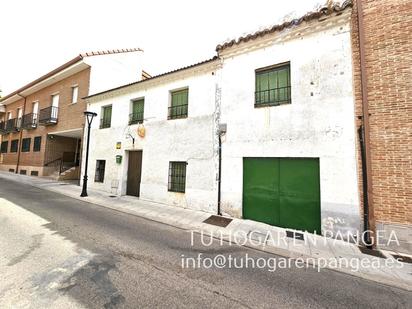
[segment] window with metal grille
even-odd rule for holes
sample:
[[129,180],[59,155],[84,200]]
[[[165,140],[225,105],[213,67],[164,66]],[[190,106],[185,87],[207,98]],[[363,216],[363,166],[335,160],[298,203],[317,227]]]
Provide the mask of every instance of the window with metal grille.
[[106,128],[110,128],[111,126],[112,108],[111,104],[110,106],[106,106],[102,107],[101,117],[100,122],[100,129]]
[[31,138],[24,138],[22,141],[22,147],[21,151],[24,152],[29,152],[30,150]]
[[17,140],[12,140],[11,142],[10,151],[11,153],[15,153],[18,152],[18,146],[19,140],[15,139]]
[[185,193],[186,172],[186,168],[187,164],[186,162],[169,162],[169,174],[168,187],[168,191]]
[[144,98],[142,99],[132,101],[132,112],[129,116],[129,125],[133,124],[142,123],[143,123],[144,119]]
[[169,108],[168,115],[168,119],[173,119],[186,118],[188,115],[188,89],[182,89],[184,90],[180,90],[171,92],[171,104]]
[[99,182],[103,183],[104,182],[105,166],[105,160],[97,160],[96,163],[95,180],[95,182]]
[[264,106],[274,106],[283,104],[287,104],[291,103],[291,92],[290,69],[290,63],[279,65],[270,68],[262,69],[256,71],[256,78],[255,101],[255,107]]
[[3,141],[1,144],[0,154],[1,153],[7,153],[8,147],[8,141]]
[[42,140],[41,136],[36,136],[38,137],[34,137],[33,150],[33,152],[39,152],[41,149],[41,138]]

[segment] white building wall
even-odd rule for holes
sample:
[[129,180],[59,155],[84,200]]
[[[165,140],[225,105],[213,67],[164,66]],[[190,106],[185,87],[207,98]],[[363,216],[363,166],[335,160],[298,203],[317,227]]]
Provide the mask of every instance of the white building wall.
[[[307,29],[298,28],[274,34],[271,41],[260,39],[233,47],[222,53],[223,63],[221,88],[222,92],[221,123],[227,123],[227,133],[223,141],[222,178],[222,203],[223,211],[231,216],[242,217],[242,207],[243,157],[307,157],[320,158],[321,215],[323,232],[328,229],[345,232],[358,230],[360,226],[360,212],[355,147],[354,102],[349,15],[345,14],[323,22],[314,21]],[[255,70],[261,68],[289,61],[291,70],[292,104],[260,108],[254,108]],[[261,48],[255,49],[261,44]]]
[[[128,158],[129,151],[138,150],[143,150],[142,169],[142,177],[140,191],[140,198],[144,200],[151,200],[162,203],[206,211],[212,213],[216,211],[217,195],[214,140],[215,78],[213,67],[201,72],[190,70],[177,73],[139,84],[114,96],[108,97],[89,104],[88,109],[99,114],[93,123],[91,134],[89,169],[89,187],[98,189],[118,195],[126,195]],[[188,87],[189,96],[188,119],[167,120],[170,97],[170,91]],[[186,186],[186,193],[168,192],[169,161],[187,161]],[[145,97],[144,124],[146,135],[143,139],[137,135],[138,125],[128,126],[128,117],[131,112],[131,100]],[[99,129],[99,123],[102,107],[112,104],[112,117],[111,128]],[[95,183],[94,179],[96,163],[99,159],[106,160],[105,183]],[[123,160],[121,164],[116,164],[115,155],[123,155]],[[135,139],[134,146],[131,138],[127,137],[127,133],[131,133]],[[121,150],[116,149],[116,142],[122,142]]]
[[143,51],[136,51],[134,52],[116,53],[112,54],[100,55],[86,57],[82,60],[87,64],[91,66],[89,91],[89,95],[91,95],[113,88],[140,80],[142,75]]

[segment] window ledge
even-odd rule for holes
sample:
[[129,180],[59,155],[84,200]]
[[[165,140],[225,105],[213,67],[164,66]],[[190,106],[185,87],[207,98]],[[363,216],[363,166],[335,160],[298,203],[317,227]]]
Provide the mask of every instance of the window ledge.
[[292,103],[291,100],[290,102],[274,103],[255,103],[254,106],[255,108],[266,107],[272,107],[284,105],[288,105]]

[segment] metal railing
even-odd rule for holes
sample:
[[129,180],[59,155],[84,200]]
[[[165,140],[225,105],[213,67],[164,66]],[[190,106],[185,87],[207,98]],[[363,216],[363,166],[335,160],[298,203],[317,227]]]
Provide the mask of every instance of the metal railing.
[[186,118],[188,115],[188,104],[185,104],[181,105],[177,105],[168,107],[168,119],[173,119]]
[[22,128],[27,129],[32,129],[37,127],[38,115],[35,113],[31,113],[23,116],[22,121]]
[[100,121],[100,127],[99,127],[100,129],[109,128],[111,127],[111,119],[107,119],[101,118]]
[[19,127],[19,125],[21,122],[21,118],[13,118],[15,119],[11,119],[7,120],[5,128],[5,131],[9,133],[12,132],[18,131]]
[[129,125],[134,124],[143,123],[144,117],[144,112],[140,112],[136,113],[133,113],[129,114]]
[[285,86],[287,87],[282,87],[265,90],[255,92],[255,106],[270,105],[278,105],[282,104],[291,103],[291,86]]
[[38,120],[40,124],[53,124],[57,123],[58,117],[58,107],[52,106],[45,108],[40,110],[39,116],[39,120]]

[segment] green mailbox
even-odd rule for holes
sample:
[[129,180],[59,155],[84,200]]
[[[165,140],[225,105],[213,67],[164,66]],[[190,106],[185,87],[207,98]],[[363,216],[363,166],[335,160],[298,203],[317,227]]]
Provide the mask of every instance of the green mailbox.
[[122,155],[116,155],[116,162],[117,164],[121,164],[122,162]]

